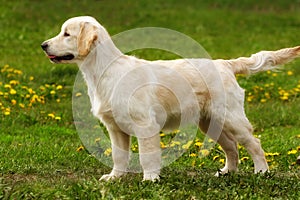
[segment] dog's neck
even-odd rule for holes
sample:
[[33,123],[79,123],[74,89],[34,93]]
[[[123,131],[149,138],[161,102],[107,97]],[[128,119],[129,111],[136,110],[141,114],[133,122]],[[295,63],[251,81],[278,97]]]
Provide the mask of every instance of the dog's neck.
[[[122,57],[125,56],[114,44],[112,40],[109,39],[104,42],[96,42],[94,47],[85,59],[80,63],[78,63],[80,71],[81,71],[86,82],[88,87],[88,94],[92,103],[92,107],[94,107],[93,103],[93,99],[97,96],[97,92],[104,93],[109,90],[102,90],[101,87],[106,87],[102,85],[102,80],[109,78],[107,73],[110,67]],[[109,94],[102,94],[101,97],[109,96]],[[104,101],[107,98],[103,98]],[[95,109],[97,108],[92,108]]]

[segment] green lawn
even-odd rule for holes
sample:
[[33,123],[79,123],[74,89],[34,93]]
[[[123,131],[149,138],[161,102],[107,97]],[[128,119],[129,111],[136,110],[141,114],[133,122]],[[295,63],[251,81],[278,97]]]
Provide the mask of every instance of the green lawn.
[[[292,62],[279,72],[266,72],[250,77],[238,77],[239,84],[246,89],[245,107],[247,114],[255,129],[254,134],[261,139],[271,171],[268,175],[252,175],[253,164],[244,148],[240,147],[240,172],[217,178],[212,175],[223,166],[224,155],[217,145],[209,150],[209,155],[199,159],[199,146],[202,142],[203,136],[194,141],[186,153],[175,162],[162,170],[160,183],[141,182],[142,174],[130,174],[119,180],[111,182],[98,182],[101,175],[109,172],[110,168],[104,165],[83,148],[73,123],[72,110],[72,89],[78,69],[76,65],[55,65],[50,63],[40,48],[41,42],[57,34],[62,23],[70,17],[81,15],[91,15],[100,21],[112,35],[135,28],[147,26],[169,28],[190,36],[202,45],[212,58],[233,58],[241,56],[248,56],[261,50],[270,50],[299,45],[300,15],[300,2],[279,0],[271,1],[263,0],[259,1],[249,0],[245,2],[231,0],[203,1],[190,0],[184,1],[143,0],[139,1],[99,1],[95,0],[69,1],[8,1],[0,0],[0,145],[0,199],[222,199],[300,199],[300,166],[294,163],[300,151],[300,59]],[[163,51],[144,49],[130,53],[146,59],[165,59],[173,56]]]

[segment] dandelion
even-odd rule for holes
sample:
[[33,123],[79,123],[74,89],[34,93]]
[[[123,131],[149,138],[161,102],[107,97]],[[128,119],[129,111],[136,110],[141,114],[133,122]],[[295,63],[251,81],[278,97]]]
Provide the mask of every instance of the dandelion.
[[239,160],[244,161],[245,161],[249,160],[249,157],[243,157]]
[[12,105],[16,105],[17,101],[14,99],[12,99],[11,102]]
[[160,146],[163,150],[164,149],[168,147],[162,142],[160,142]]
[[194,141],[188,141],[188,143],[182,146],[182,148],[187,150],[191,145],[193,142]]
[[298,153],[297,152],[297,150],[291,150],[290,152],[289,150],[287,154],[289,155]]
[[25,108],[25,105],[23,103],[19,103],[19,107],[21,108]]
[[34,79],[33,75],[32,77],[31,75],[29,78],[30,81],[33,81]]
[[74,95],[77,97],[83,96],[82,95],[82,93],[79,92]]
[[82,145],[80,146],[75,150],[78,152],[82,151],[83,149],[84,151],[84,147]]
[[9,116],[11,112],[10,108],[5,108],[4,113],[4,115],[8,116],[8,114]]
[[287,75],[290,76],[292,76],[293,75],[293,71],[287,71]]
[[51,95],[55,95],[57,93],[53,90],[51,90],[50,93]]
[[11,85],[15,85],[19,84],[19,81],[13,80],[12,80],[8,83]]
[[9,93],[12,95],[14,95],[18,92],[16,90],[11,88]]
[[49,113],[47,116],[53,119],[55,118],[55,115],[53,113]]
[[205,149],[204,149],[200,151],[200,154],[203,156],[208,156],[209,154],[209,150]]
[[225,163],[225,159],[220,159],[219,162],[223,164]]
[[265,156],[279,156],[281,154],[277,152],[274,153],[265,153]]
[[110,156],[112,152],[112,150],[113,149],[110,148],[106,149],[104,153],[106,156]]
[[5,83],[4,88],[6,88],[10,89],[11,87],[11,85],[10,84],[6,84]]
[[96,138],[95,140],[95,144],[96,143],[100,142],[101,138]]
[[164,137],[165,135],[165,133],[160,133],[160,137]]
[[62,120],[60,119],[62,118],[58,116],[57,115],[54,119],[58,121]]
[[198,154],[192,153],[188,156],[191,157],[196,157],[197,155]]
[[217,160],[219,157],[218,155],[213,157],[213,161]]
[[60,90],[64,87],[62,85],[58,85],[56,88],[56,90]]
[[264,99],[261,99],[260,102],[262,103],[264,103],[268,100]]
[[197,141],[197,143],[196,141],[194,145],[198,147],[201,147],[203,144],[201,142]]
[[180,132],[181,131],[177,129],[172,132],[176,134]]

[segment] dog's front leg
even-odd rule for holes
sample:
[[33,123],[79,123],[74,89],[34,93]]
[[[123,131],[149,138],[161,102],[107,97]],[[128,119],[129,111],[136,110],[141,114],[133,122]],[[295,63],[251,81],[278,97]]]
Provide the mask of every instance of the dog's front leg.
[[110,174],[106,174],[101,177],[100,180],[104,180],[106,181],[114,179],[119,177],[127,173],[127,169],[129,162],[129,154],[130,140],[130,136],[125,133],[121,131],[115,131],[109,130],[110,140],[111,138],[112,153],[112,157],[114,165],[112,170]]
[[140,162],[142,166],[144,175],[143,180],[148,180],[152,181],[159,180],[159,176],[161,167],[161,155],[160,140],[160,136],[161,135],[157,134],[156,135],[146,138],[138,138],[139,148],[139,152]]

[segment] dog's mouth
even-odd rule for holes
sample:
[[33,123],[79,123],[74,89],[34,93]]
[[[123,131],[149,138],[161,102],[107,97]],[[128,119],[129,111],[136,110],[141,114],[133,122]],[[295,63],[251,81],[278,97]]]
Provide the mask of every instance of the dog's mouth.
[[68,54],[63,56],[47,55],[49,59],[53,62],[60,62],[66,60],[70,60],[74,59],[74,55],[72,54]]

